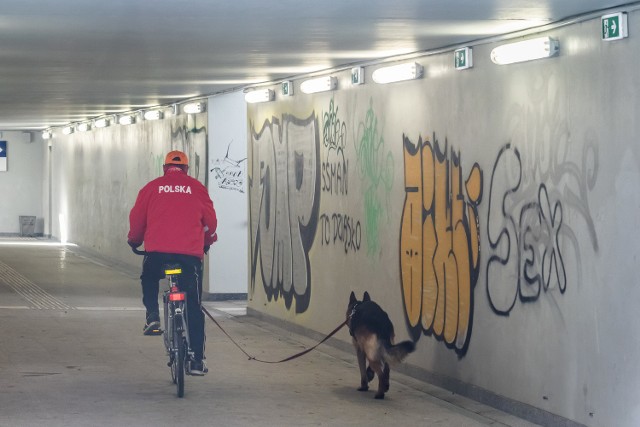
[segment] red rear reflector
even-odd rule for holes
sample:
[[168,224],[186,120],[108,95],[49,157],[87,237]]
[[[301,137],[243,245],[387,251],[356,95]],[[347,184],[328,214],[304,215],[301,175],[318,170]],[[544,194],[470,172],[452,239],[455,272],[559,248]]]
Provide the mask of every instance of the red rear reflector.
[[186,298],[186,293],[184,292],[171,292],[173,293],[169,293],[169,300],[172,301],[184,301]]

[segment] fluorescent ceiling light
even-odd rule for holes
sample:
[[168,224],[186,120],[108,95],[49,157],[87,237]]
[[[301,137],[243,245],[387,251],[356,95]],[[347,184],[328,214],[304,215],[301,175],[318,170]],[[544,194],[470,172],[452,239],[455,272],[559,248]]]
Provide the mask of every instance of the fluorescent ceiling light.
[[42,138],[45,140],[51,139],[52,138],[52,134],[51,131],[47,130],[42,132]]
[[191,114],[200,113],[205,111],[205,107],[204,103],[200,102],[195,102],[193,103],[189,103],[184,105],[183,108],[184,113]]
[[273,90],[269,89],[256,89],[258,90],[253,90],[245,94],[245,101],[248,103],[257,103],[273,101],[275,98],[275,94]]
[[372,74],[372,78],[376,83],[383,84],[391,83],[401,81],[417,79],[422,77],[424,70],[421,64],[415,63],[408,63],[384,67],[376,69]]
[[499,46],[493,49],[491,53],[491,59],[495,64],[502,65],[539,59],[551,57],[557,55],[559,51],[559,45],[558,40],[548,37],[541,37],[533,39],[507,44]]
[[102,128],[106,127],[110,125],[110,120],[107,118],[101,118],[94,121],[94,126],[97,128]]
[[124,115],[119,117],[118,122],[121,125],[127,125],[134,124],[136,120],[134,115]]
[[147,120],[158,120],[163,118],[163,113],[159,110],[149,110],[144,112],[144,119]]
[[77,127],[78,131],[83,132],[87,131],[91,129],[91,127],[89,123],[83,122],[85,123],[80,123]]
[[304,93],[309,94],[333,90],[337,89],[337,78],[332,76],[325,76],[327,77],[316,78],[303,81],[300,86],[300,90]]
[[52,246],[59,247],[70,246],[77,247],[77,244],[65,242],[59,242],[37,241],[20,241],[16,240],[16,241],[9,240],[7,241],[0,241],[0,246]]
[[69,135],[73,133],[74,131],[74,130],[73,126],[67,126],[63,128],[62,131],[64,135]]

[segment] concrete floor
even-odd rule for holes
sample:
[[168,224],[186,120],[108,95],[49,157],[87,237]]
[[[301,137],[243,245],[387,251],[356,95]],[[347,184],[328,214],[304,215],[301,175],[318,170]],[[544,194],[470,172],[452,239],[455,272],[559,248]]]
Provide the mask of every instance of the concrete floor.
[[[178,399],[170,379],[161,337],[144,337],[141,332],[144,318],[136,269],[114,265],[87,255],[74,247],[44,246],[42,240],[0,238],[0,426],[205,426],[361,426],[395,425],[484,426],[534,426],[527,422],[439,388],[393,372],[390,390],[383,401],[373,399],[374,390],[358,393],[359,375],[354,354],[325,345],[296,360],[281,364],[265,364],[250,360],[207,318],[207,358],[210,371],[206,377],[186,377],[185,398]],[[228,333],[250,354],[266,360],[279,360],[314,344],[309,338],[292,333],[245,314],[245,302],[231,301],[205,304]]]

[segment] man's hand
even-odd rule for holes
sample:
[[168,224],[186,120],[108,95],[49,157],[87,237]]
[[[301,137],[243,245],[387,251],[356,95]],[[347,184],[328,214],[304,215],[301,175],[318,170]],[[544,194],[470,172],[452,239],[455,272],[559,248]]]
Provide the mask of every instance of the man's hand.
[[[206,244],[205,245],[203,249],[205,255],[206,254],[207,254],[210,248],[210,245]],[[218,237],[217,238],[217,233],[214,233],[211,240],[212,240],[212,243],[217,241]]]
[[138,243],[130,241],[127,241],[128,245],[133,249],[136,249],[141,246],[142,243]]

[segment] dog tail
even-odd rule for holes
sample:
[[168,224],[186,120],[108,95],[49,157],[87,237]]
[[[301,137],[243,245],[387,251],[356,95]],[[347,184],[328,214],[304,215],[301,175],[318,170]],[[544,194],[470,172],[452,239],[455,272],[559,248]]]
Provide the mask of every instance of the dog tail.
[[386,352],[388,356],[387,361],[393,364],[402,362],[406,357],[407,355],[415,350],[415,346],[414,342],[407,340],[395,345],[392,345],[386,348]]

